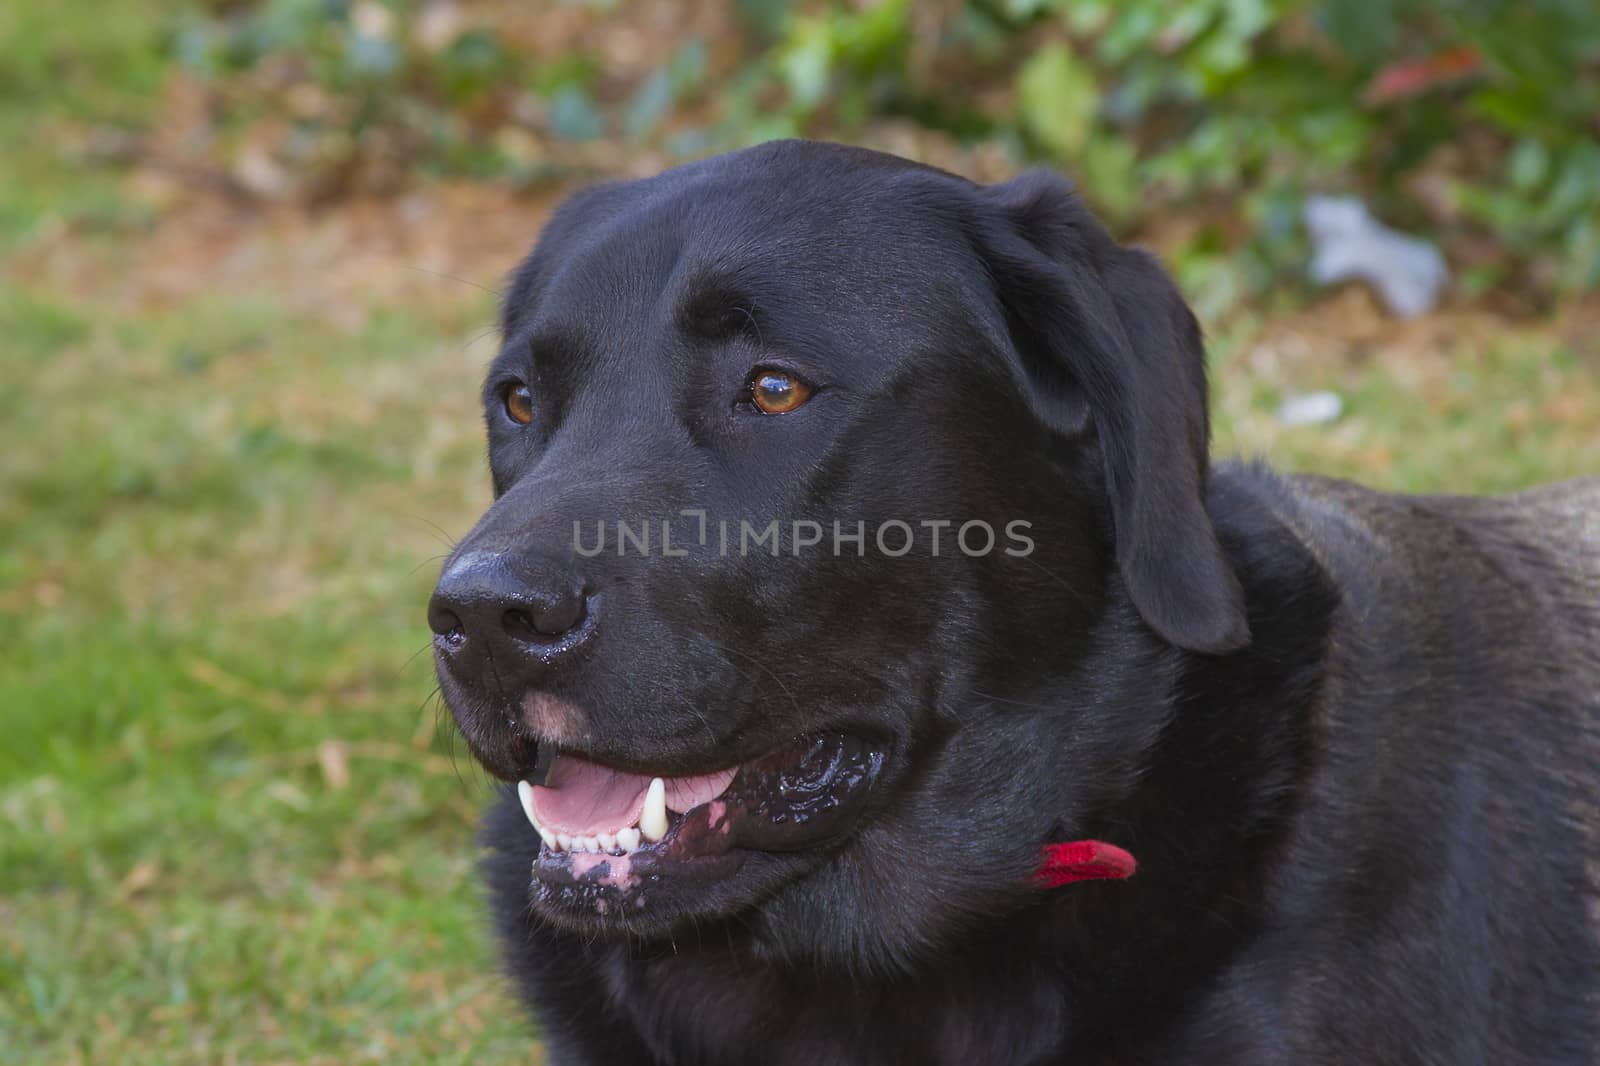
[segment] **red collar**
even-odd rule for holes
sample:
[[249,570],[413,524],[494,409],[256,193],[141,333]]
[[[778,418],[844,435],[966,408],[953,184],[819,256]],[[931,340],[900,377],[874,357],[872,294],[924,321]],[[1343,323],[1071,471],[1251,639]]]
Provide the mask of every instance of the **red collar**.
[[1137,863],[1133,856],[1122,848],[1098,840],[1079,840],[1070,842],[1046,845],[1042,850],[1040,864],[1034,874],[1035,884],[1044,890],[1079,881],[1103,879],[1126,879],[1136,871]]

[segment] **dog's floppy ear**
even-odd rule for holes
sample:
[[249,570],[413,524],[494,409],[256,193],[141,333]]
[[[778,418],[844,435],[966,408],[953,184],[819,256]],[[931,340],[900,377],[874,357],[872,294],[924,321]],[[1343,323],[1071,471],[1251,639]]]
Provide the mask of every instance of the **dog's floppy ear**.
[[1238,649],[1250,641],[1241,588],[1220,547],[1204,503],[1208,465],[1208,430],[1204,355],[1198,325],[1174,285],[1151,255],[1117,245],[1079,202],[1066,181],[1045,171],[982,190],[985,206],[975,236],[998,292],[1032,404],[1039,417],[1058,432],[1075,437],[1092,423],[1102,453],[1113,521],[1117,564],[1135,606],[1150,628],[1171,644],[1208,654]]

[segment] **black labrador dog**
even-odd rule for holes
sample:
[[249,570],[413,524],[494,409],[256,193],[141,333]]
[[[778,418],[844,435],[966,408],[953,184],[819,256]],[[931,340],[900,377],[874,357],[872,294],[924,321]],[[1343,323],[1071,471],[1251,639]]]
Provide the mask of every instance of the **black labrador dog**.
[[1333,481],[1209,463],[1205,360],[1195,320],[1153,257],[1113,242],[1061,180],[1043,173],[988,187],[892,157],[834,145],[781,141],[577,194],[556,213],[505,294],[502,347],[483,389],[495,502],[449,559],[428,610],[444,694],[475,757],[508,785],[487,819],[487,880],[508,965],[556,1064],[743,1064],[1592,1063],[1600,1061],[1600,481],[1586,480],[1498,499],[1392,496]]

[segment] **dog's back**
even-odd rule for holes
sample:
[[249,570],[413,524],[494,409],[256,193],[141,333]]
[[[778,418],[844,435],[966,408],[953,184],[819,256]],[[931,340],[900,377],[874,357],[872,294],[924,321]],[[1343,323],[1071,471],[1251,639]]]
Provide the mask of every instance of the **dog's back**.
[[[1496,1050],[1488,1061],[1600,1062],[1600,479],[1573,481],[1500,498],[1396,496],[1322,478],[1289,478],[1273,486],[1274,509],[1317,555],[1343,590],[1344,608],[1329,649],[1329,687],[1317,712],[1325,744],[1296,835],[1302,845],[1278,880],[1286,936],[1259,945],[1263,968],[1288,983],[1264,998],[1307,1020],[1306,1046],[1349,1040],[1344,1061],[1415,1061],[1421,1047],[1437,1062],[1480,1061],[1483,1048]],[[1361,1026],[1324,1029],[1329,1002],[1363,1015]]]
[[1576,479],[1501,497],[1391,495],[1330,479],[1297,476],[1288,480],[1302,506],[1285,515],[1345,590],[1356,619],[1371,619],[1381,601],[1386,620],[1404,628],[1406,651],[1419,653],[1408,638],[1431,633],[1436,641],[1459,641],[1465,644],[1454,663],[1512,683],[1512,698],[1552,697],[1568,715],[1600,712],[1600,478]]

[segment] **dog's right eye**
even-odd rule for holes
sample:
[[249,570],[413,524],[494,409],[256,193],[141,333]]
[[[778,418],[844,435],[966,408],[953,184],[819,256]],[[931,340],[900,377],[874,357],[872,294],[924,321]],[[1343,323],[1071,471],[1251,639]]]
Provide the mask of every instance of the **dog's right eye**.
[[747,387],[750,401],[758,410],[765,414],[773,415],[790,413],[808,401],[813,392],[813,387],[791,374],[777,369],[758,368],[752,375]]
[[533,410],[531,393],[527,385],[521,382],[510,382],[501,390],[505,413],[513,421],[522,425],[529,425],[533,419]]

